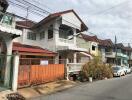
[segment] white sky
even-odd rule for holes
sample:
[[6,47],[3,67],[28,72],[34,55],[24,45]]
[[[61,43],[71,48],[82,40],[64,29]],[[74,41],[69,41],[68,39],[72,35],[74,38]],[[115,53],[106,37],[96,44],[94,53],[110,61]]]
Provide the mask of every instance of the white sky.
[[[35,1],[39,2],[37,5],[51,12],[64,11],[62,10],[74,9],[77,13],[79,15],[89,28],[89,31],[96,34],[98,36],[102,38],[110,38],[113,40],[114,40],[114,36],[117,35],[118,42],[128,43],[132,43],[132,6],[132,1],[130,0],[27,0],[30,2]],[[16,15],[26,16],[26,12],[25,11],[20,9],[10,5],[8,11],[12,12],[18,14]],[[37,21],[41,20],[42,18],[30,14],[29,17],[31,19]],[[113,8],[111,9],[108,8]],[[45,16],[47,16],[46,14]]]

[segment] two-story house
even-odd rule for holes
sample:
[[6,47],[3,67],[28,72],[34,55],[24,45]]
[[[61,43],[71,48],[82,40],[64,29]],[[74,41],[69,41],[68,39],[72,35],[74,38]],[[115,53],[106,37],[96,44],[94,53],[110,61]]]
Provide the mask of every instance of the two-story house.
[[132,67],[132,50],[131,46],[127,46],[126,48],[125,46],[125,50],[127,51],[128,60],[128,63],[129,67]]
[[77,41],[77,46],[83,48],[87,49],[87,52],[93,56],[99,56],[98,47],[98,43],[99,45],[97,36],[92,36],[85,34],[80,34],[79,36],[78,34]]
[[115,45],[110,39],[103,40],[99,39],[99,50],[101,53],[102,60],[104,63],[115,64],[122,66],[127,65],[128,65],[128,52],[127,54],[128,50],[122,43],[119,43]]
[[[22,36],[14,40],[15,44],[14,43],[13,51],[17,51],[21,54],[24,54],[20,57],[23,58],[41,58],[46,57],[51,63],[60,64],[66,64],[69,66],[68,71],[69,73],[73,72],[77,72],[80,71],[81,67],[80,64],[84,63],[85,61],[83,60],[89,60],[91,55],[90,56],[88,52],[87,54],[87,49],[83,48],[77,46],[77,35],[81,33],[79,32],[87,31],[88,29],[87,27],[78,15],[72,10],[68,10],[66,11],[60,12],[52,14],[51,14],[39,22],[37,23],[32,22],[28,22],[18,21],[17,24],[16,28],[22,30],[23,33]],[[40,48],[42,52],[46,54],[43,54],[39,53],[39,55],[34,54],[31,49],[35,48],[34,47]],[[28,50],[24,52],[20,50],[15,50],[14,47],[17,46],[17,49],[18,49],[19,46],[25,48],[22,50]],[[46,50],[50,53],[45,52],[42,50]],[[22,62],[26,62],[24,61],[20,61],[20,63]],[[47,55],[45,56],[41,57],[43,56],[41,55]]]
[[128,60],[129,58],[127,54],[127,50],[126,50],[124,45],[122,43],[118,43],[117,45],[116,43],[117,53],[117,64],[122,66],[127,65],[128,65]]
[[101,40],[103,39],[98,39],[99,41],[99,50],[102,60],[104,63],[115,64],[115,57],[114,46],[113,42],[109,39]]
[[80,32],[87,31],[88,29],[87,27],[78,15],[72,10],[68,10],[66,11],[60,12],[52,14],[51,14],[38,23],[32,27],[33,31],[35,32],[37,36],[41,36],[41,38],[39,38],[39,45],[50,50],[58,53],[58,56],[56,58],[56,63],[63,63],[63,60],[67,60],[68,63],[77,63],[79,61],[77,57],[77,53],[79,52],[83,52],[87,51],[86,49],[82,48],[78,48],[76,44],[76,35],[80,33]]

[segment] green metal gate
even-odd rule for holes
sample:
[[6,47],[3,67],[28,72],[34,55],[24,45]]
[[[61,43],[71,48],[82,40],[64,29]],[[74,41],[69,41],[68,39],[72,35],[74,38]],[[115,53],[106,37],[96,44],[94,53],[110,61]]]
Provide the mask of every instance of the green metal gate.
[[[0,91],[7,90],[7,89],[11,89],[12,83],[13,69],[13,57],[15,56],[11,55],[0,55]],[[7,61],[8,59],[8,63],[7,65]]]

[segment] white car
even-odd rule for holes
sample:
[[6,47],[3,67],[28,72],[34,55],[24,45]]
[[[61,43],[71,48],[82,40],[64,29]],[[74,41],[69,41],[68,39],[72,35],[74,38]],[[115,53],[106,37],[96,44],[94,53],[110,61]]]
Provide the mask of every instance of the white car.
[[125,74],[127,74],[127,68],[126,67],[122,67],[123,71],[124,69]]
[[131,73],[131,69],[129,67],[125,66],[127,73],[127,74]]
[[125,73],[122,67],[118,66],[116,67],[112,67],[113,71],[113,76],[119,76],[120,77],[125,75]]

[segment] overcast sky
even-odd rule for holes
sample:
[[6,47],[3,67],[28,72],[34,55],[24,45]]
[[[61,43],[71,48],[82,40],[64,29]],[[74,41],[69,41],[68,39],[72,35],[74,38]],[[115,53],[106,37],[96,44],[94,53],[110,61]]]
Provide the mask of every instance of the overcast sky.
[[[42,7],[47,10],[51,12],[64,11],[62,10],[74,9],[77,13],[79,15],[89,28],[89,32],[91,32],[102,38],[110,38],[113,40],[114,40],[114,36],[117,35],[118,42],[128,43],[132,43],[132,5],[132,1],[130,0],[27,0],[30,1],[35,1],[40,2],[36,4],[40,6],[38,7]],[[26,12],[13,6],[10,6],[8,10],[9,11],[18,14],[22,16],[26,16]],[[37,21],[43,19],[37,16],[34,16],[30,14],[29,17],[31,19]],[[46,14],[45,16],[47,16]]]

